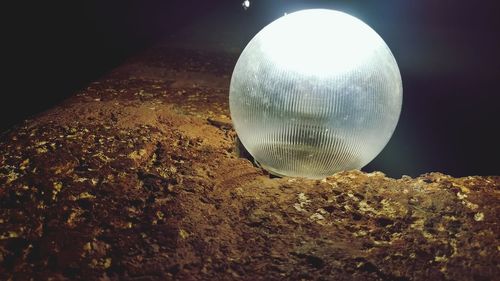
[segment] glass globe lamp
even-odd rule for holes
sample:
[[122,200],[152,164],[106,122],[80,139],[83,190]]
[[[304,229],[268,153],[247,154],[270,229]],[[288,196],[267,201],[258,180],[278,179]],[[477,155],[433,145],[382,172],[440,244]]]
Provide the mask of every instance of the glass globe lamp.
[[388,142],[396,127],[402,106],[402,81],[396,61],[390,50],[383,40],[374,30],[357,18],[338,11],[321,9],[313,9],[291,13],[276,20],[261,30],[248,44],[239,57],[232,75],[230,87],[230,111],[234,126],[241,143],[262,167],[274,175],[314,178],[323,178],[343,170],[360,169],[376,157]]

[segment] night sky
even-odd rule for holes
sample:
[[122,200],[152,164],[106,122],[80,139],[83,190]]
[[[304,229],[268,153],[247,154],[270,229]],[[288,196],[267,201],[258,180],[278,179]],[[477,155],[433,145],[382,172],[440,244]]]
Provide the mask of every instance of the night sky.
[[[214,40],[235,40],[234,45],[242,48],[259,29],[285,13],[307,8],[334,8],[358,17],[379,33],[391,49],[399,65],[403,81],[403,108],[398,126],[392,139],[379,156],[363,170],[380,170],[391,176],[416,175],[427,172],[438,171],[456,176],[500,174],[500,124],[500,93],[499,89],[500,71],[500,4],[495,1],[307,1],[268,0],[251,1],[250,9],[243,11],[240,0],[208,1],[181,0],[173,1],[148,0],[124,1],[107,1],[63,1],[21,4],[10,11],[4,43],[6,62],[2,65],[7,72],[1,106],[0,129],[4,131],[28,117],[50,108],[140,51],[175,34],[184,27],[194,26],[207,15],[216,16],[214,24],[203,24],[199,33]],[[221,28],[239,36],[221,38]]]

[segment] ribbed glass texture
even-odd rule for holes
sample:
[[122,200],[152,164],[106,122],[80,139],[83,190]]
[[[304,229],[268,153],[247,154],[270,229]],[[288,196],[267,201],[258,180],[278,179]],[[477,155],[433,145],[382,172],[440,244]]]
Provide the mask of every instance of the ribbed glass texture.
[[338,171],[362,168],[380,153],[390,138],[398,122],[402,104],[402,81],[397,64],[389,48],[378,34],[367,25],[356,18],[341,12],[331,10],[315,9],[301,11],[284,16],[265,27],[251,40],[239,57],[232,76],[230,88],[230,112],[236,131],[242,143],[248,151],[263,168],[276,175],[316,178],[324,178]]

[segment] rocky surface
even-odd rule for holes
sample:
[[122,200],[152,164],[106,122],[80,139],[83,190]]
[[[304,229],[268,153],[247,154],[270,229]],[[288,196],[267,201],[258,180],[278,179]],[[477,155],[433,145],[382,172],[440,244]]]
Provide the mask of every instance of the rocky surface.
[[171,49],[162,46],[134,59],[81,91],[58,107],[2,135],[0,145],[0,280],[234,280],[493,280],[500,275],[499,176],[454,178],[438,173],[425,174],[417,178],[390,179],[381,173],[343,172],[322,180],[271,177],[239,154],[228,112],[228,79],[237,57],[231,55]]

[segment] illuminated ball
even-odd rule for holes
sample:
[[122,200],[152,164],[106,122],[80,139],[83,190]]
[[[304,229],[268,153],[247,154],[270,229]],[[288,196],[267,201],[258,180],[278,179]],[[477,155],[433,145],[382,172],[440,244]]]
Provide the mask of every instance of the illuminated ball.
[[398,122],[402,104],[402,81],[396,61],[387,45],[376,32],[360,20],[347,14],[335,10],[314,9],[296,12],[279,18],[261,30],[249,43],[239,57],[232,76],[230,88],[230,110],[235,129],[242,144],[263,168],[276,175],[315,178],[323,178],[339,171],[362,168],[378,155],[390,139]]

